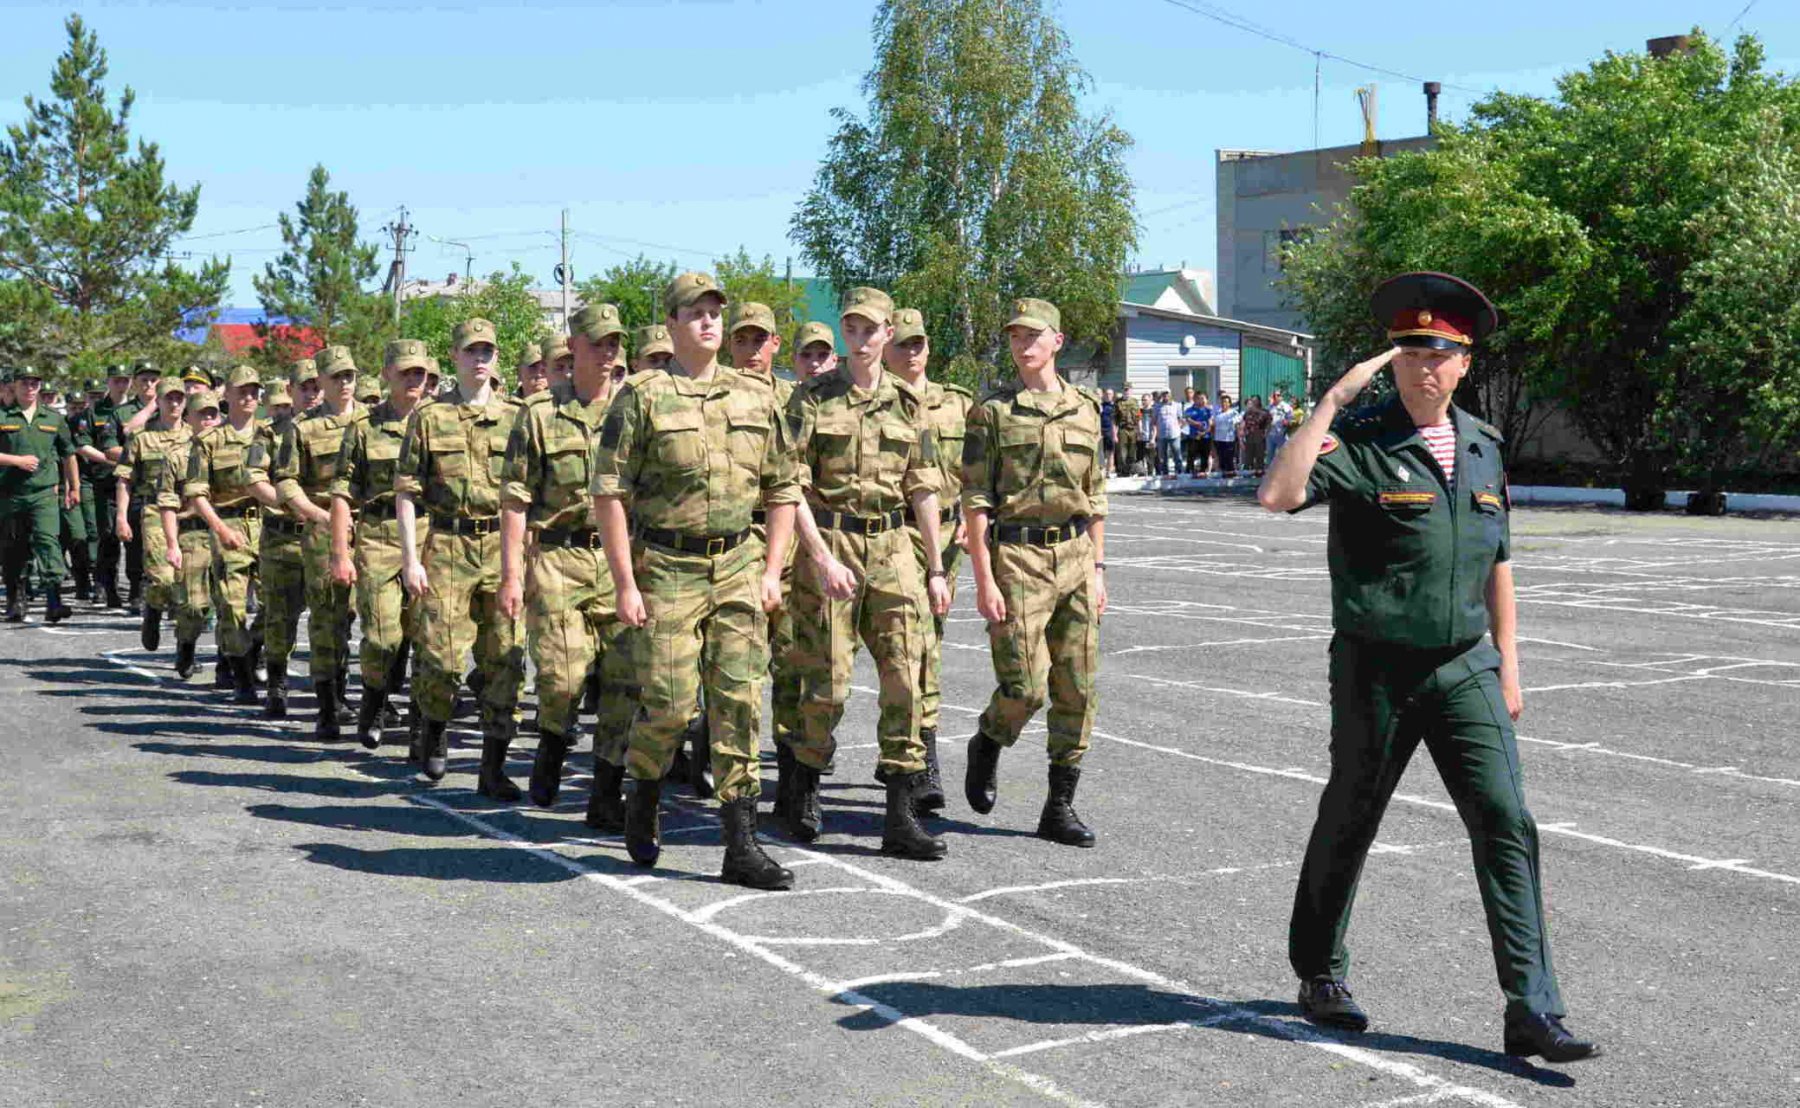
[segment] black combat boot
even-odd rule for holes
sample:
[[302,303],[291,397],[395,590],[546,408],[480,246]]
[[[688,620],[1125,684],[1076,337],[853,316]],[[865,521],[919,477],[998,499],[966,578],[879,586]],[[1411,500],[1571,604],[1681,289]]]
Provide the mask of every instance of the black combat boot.
[[927,832],[919,822],[916,807],[916,790],[924,785],[924,775],[923,771],[912,774],[890,774],[887,784],[886,806],[881,850],[883,854],[919,860],[939,860],[947,855],[947,844]]
[[697,797],[705,800],[715,796],[715,782],[712,770],[708,722],[705,714],[701,713],[690,720],[685,734],[689,749],[688,765],[689,771],[689,780]]
[[75,586],[75,600],[88,603],[93,597],[92,578],[92,565],[88,555],[85,542],[75,542],[70,546],[70,567]]
[[477,794],[502,803],[517,802],[524,794],[505,774],[505,763],[512,739],[512,724],[510,718],[489,724],[484,730],[477,789]]
[[62,600],[60,588],[60,584],[51,584],[46,586],[45,591],[46,602],[45,613],[46,622],[54,624],[70,618],[74,613]]
[[434,782],[441,780],[446,773],[448,743],[447,722],[439,722],[423,719],[420,746],[422,772],[427,779]]
[[660,839],[659,812],[661,780],[633,779],[626,803],[624,835],[628,853],[634,862],[643,866],[654,866],[660,854]]
[[104,606],[108,609],[121,609],[124,605],[117,589],[116,578],[100,582],[104,598]]
[[144,608],[140,629],[140,644],[146,652],[155,652],[160,644],[161,611],[146,604]]
[[363,748],[372,751],[378,749],[382,741],[384,724],[388,698],[385,691],[368,689],[366,685],[358,708],[356,737]]
[[334,682],[329,679],[315,679],[312,684],[316,703],[314,739],[322,743],[335,743],[343,740],[340,721],[337,712]]
[[221,653],[216,655],[213,686],[217,690],[230,690],[235,688],[235,677],[231,669],[229,660]]
[[256,684],[249,655],[228,658],[228,662],[234,690],[233,702],[240,705],[256,705],[258,701]]
[[357,719],[357,712],[348,699],[348,683],[349,675],[347,663],[337,666],[334,688],[339,719],[340,723],[351,723]]
[[947,802],[943,791],[937,747],[937,728],[921,728],[921,740],[924,747],[926,766],[923,778],[915,794],[915,802],[920,812],[934,812],[943,809]]
[[1080,766],[1064,766],[1051,764],[1048,771],[1049,790],[1036,833],[1038,837],[1064,845],[1083,847],[1095,846],[1095,834],[1080,818],[1072,806],[1080,775]]
[[975,812],[985,814],[992,811],[997,799],[997,766],[1003,747],[979,731],[970,741],[965,776],[965,796],[970,806]]
[[183,680],[190,678],[197,671],[197,665],[195,657],[196,649],[196,643],[192,641],[178,641],[174,668],[177,676]]
[[263,717],[272,720],[287,719],[288,707],[287,673],[284,668],[280,669],[272,668],[266,683],[266,696]]
[[553,807],[559,793],[565,761],[569,750],[569,743],[566,737],[543,729],[540,723],[539,740],[529,784],[529,795],[532,803],[539,808]]
[[785,821],[790,807],[794,781],[794,768],[797,763],[791,747],[787,744],[776,740],[777,783],[772,814],[779,821]]
[[609,764],[596,751],[593,781],[584,822],[587,827],[599,831],[616,833],[624,829],[626,810],[622,791],[625,773],[624,767]]
[[783,826],[791,836],[802,841],[813,842],[819,837],[822,825],[822,814],[819,804],[819,790],[820,772],[798,761],[796,756],[793,766],[783,822]]
[[720,813],[725,849],[721,878],[723,882],[761,890],[785,890],[793,887],[794,875],[767,855],[757,837],[757,807],[755,798],[746,796],[722,803]]
[[141,579],[130,582],[128,595],[126,599],[125,607],[128,613],[134,616],[140,614],[140,607],[142,599],[142,583]]

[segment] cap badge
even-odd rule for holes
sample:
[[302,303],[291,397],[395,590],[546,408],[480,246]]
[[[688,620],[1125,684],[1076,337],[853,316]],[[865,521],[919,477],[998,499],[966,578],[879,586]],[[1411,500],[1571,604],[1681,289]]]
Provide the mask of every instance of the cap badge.
[[1418,315],[1418,321],[1421,326],[1429,325],[1433,322],[1434,318],[1433,314],[1428,310],[1421,310]]

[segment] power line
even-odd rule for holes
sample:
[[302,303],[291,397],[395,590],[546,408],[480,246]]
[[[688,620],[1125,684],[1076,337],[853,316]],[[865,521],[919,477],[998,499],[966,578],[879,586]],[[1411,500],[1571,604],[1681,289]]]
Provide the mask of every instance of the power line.
[[226,237],[262,231],[276,228],[279,225],[272,223],[234,230],[192,235],[175,236],[180,241],[195,241]]
[[1736,28],[1759,0],[1749,0],[1727,27],[1727,35]]
[[[1284,34],[1262,27],[1228,10],[1194,0],[1164,0],[1168,4],[1218,23],[1315,56],[1368,71],[1423,84],[1423,78],[1395,70],[1359,61],[1328,51],[1309,46]],[[1471,87],[1442,82],[1443,87],[1481,96],[1488,93]]]

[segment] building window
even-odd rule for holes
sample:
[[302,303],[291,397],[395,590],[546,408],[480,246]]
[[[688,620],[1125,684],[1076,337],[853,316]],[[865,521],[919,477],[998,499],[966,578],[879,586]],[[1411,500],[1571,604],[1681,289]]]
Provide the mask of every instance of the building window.
[[1306,224],[1297,227],[1285,228],[1278,231],[1265,233],[1265,269],[1269,272],[1278,273],[1284,270],[1283,260],[1286,250],[1290,247],[1309,240],[1314,232],[1314,228]]

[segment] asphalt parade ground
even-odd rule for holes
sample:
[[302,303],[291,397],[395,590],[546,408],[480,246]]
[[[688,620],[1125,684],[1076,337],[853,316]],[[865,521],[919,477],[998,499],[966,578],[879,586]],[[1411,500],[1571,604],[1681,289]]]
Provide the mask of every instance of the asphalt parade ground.
[[[1107,539],[1113,606],[1103,623],[1099,718],[1076,806],[1101,837],[1096,850],[1061,848],[1032,837],[1045,783],[1041,724],[1002,758],[1000,803],[989,817],[971,814],[960,794],[966,742],[993,679],[966,569],[946,646],[943,736],[950,858],[927,865],[878,854],[883,791],[873,781],[874,675],[864,657],[825,798],[826,836],[805,849],[765,826],[772,853],[797,873],[796,891],[763,895],[720,884],[717,809],[678,787],[665,793],[663,861],[646,871],[581,824],[592,744],[583,742],[556,810],[498,806],[473,795],[478,739],[463,720],[449,778],[433,789],[414,783],[402,748],[311,743],[312,698],[298,678],[293,720],[273,724],[210,689],[210,665],[188,686],[174,679],[172,634],[146,655],[131,620],[86,609],[72,623],[0,629],[0,739],[7,778],[0,838],[0,1105],[950,1105],[1779,1105],[1800,1103],[1800,745],[1800,523],[1521,509],[1513,517],[1527,710],[1520,724],[1528,801],[1540,825],[1551,938],[1573,1031],[1602,1041],[1606,1057],[1567,1068],[1536,1067],[1501,1054],[1501,1003],[1463,829],[1427,756],[1414,759],[1365,873],[1352,932],[1352,987],[1374,1021],[1364,1036],[1319,1031],[1299,1021],[1284,943],[1295,875],[1328,761],[1325,650],[1330,630],[1324,511],[1272,518],[1247,501],[1116,496]],[[510,769],[522,780],[536,737],[523,734]]]

